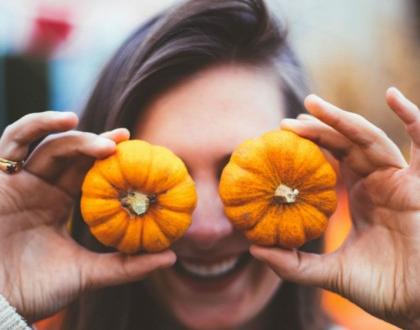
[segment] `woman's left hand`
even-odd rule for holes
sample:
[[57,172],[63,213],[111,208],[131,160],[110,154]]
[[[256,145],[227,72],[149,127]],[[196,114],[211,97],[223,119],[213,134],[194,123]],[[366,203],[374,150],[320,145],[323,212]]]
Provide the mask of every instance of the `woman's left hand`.
[[386,95],[387,103],[404,123],[407,131],[412,140],[411,160],[409,165],[395,144],[387,137],[385,133],[361,116],[338,108],[316,96],[309,96],[305,101],[305,106],[312,115],[300,115],[297,120],[287,119],[282,122],[282,127],[293,131],[327,149],[340,161],[340,172],[347,189],[353,226],[346,240],[338,250],[332,253],[320,255],[293,250],[252,246],[251,253],[257,258],[268,263],[278,275],[285,279],[307,285],[313,285],[339,293],[372,314],[401,327],[411,329],[420,327],[420,112],[417,106],[404,97],[396,88],[390,88]]

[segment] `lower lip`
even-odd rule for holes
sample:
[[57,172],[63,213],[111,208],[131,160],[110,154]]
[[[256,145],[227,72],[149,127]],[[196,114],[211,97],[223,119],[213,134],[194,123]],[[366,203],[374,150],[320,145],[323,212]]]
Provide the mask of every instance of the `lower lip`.
[[192,290],[202,292],[217,292],[221,290],[225,289],[238,279],[248,266],[250,262],[251,256],[248,254],[241,256],[237,266],[235,266],[235,269],[225,275],[215,278],[198,278],[186,273],[181,270],[176,266],[171,269],[174,274],[184,285]]

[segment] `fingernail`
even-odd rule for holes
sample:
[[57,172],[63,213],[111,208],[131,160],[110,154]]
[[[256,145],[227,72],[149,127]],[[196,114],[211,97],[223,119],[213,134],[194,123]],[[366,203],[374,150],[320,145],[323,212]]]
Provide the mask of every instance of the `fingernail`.
[[298,120],[312,120],[314,119],[313,116],[312,116],[308,114],[299,114],[297,117]]
[[168,264],[171,266],[175,264],[177,259],[177,257],[175,253],[172,253],[168,261]]
[[330,111],[328,106],[328,102],[326,101],[322,98],[317,95],[313,94],[310,94],[305,98],[304,103],[305,106],[308,111],[313,115],[317,116],[317,115],[320,111],[325,112],[326,112]]
[[281,120],[280,126],[282,127],[280,128],[297,128],[302,126],[302,124],[299,120],[295,119],[288,118]]
[[169,250],[168,250],[167,254],[167,258],[166,256],[164,264],[163,263],[162,267],[169,267],[173,266],[176,262],[177,258],[176,254],[173,251]]
[[77,114],[75,112],[69,111],[55,111],[56,114],[61,117],[74,117],[78,118]]
[[126,128],[118,128],[113,131],[119,131],[123,132],[128,136],[130,136],[130,131]]
[[398,98],[401,100],[405,100],[406,99],[402,92],[397,88],[393,86],[389,88],[389,91],[393,92],[397,97]]
[[324,101],[321,97],[315,94],[310,94],[305,98],[305,102],[307,100],[312,101],[310,100],[315,101]]
[[113,129],[109,132],[125,131],[129,131],[125,128],[120,127],[118,128]]
[[101,148],[112,148],[116,146],[115,142],[111,140],[104,138],[100,137],[99,136],[95,142],[96,145]]
[[73,112],[54,111],[54,120],[58,121],[63,124],[70,128],[74,127],[78,124],[79,120],[78,116]]
[[255,257],[255,258],[259,260],[263,260],[263,259],[259,254],[258,256],[259,251],[259,247],[255,245],[251,245],[249,249],[250,254]]

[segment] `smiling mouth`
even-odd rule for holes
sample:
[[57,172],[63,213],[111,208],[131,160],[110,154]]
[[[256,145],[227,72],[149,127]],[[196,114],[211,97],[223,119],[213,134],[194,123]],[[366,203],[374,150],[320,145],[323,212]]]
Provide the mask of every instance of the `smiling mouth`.
[[178,274],[197,280],[216,280],[224,278],[237,273],[244,268],[247,263],[251,260],[251,256],[247,251],[241,255],[230,257],[220,261],[212,263],[194,262],[190,260],[182,260],[182,258],[179,258],[176,263],[174,269]]

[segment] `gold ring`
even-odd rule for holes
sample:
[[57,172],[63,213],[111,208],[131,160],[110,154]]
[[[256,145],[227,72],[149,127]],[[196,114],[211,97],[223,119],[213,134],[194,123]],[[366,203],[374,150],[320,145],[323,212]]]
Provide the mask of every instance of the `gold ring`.
[[18,172],[22,169],[24,162],[25,161],[13,161],[2,158],[0,158],[0,170],[8,174],[13,174]]

